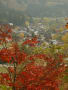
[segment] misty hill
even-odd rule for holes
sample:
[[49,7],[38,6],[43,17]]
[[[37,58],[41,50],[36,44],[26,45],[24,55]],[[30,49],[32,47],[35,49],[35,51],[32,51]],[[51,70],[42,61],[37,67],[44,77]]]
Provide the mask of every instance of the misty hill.
[[39,17],[46,17],[44,16],[49,17],[63,17],[68,16],[68,0],[0,0],[0,22],[4,21],[5,22],[14,22],[15,23],[16,21],[17,25],[19,22],[19,24],[23,22],[24,21],[26,17],[24,16]]

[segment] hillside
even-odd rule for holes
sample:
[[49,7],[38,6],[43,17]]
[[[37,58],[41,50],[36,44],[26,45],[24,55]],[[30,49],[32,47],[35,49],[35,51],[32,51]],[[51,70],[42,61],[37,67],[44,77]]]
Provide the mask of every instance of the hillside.
[[11,22],[19,24],[23,23],[23,22],[25,18],[25,16],[38,17],[63,17],[68,16],[68,0],[0,0],[0,23],[3,22]]

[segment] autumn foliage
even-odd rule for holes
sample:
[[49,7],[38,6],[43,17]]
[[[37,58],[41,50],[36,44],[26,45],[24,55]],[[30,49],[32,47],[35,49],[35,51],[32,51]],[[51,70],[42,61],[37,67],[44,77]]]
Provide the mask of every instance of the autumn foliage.
[[[63,75],[64,70],[65,72],[65,66],[63,60],[63,55],[61,54],[56,54],[57,59],[51,56],[43,54],[27,54],[24,50],[24,49],[21,50],[17,42],[13,42],[11,46],[11,48],[7,48],[5,47],[0,50],[0,60],[9,64],[11,64],[8,68],[7,66],[7,71],[9,72],[5,73],[0,73],[0,84],[1,84],[12,87],[12,90],[59,90],[59,86],[61,83],[60,77],[64,76]],[[9,34],[12,32],[10,28],[9,30],[7,26],[6,28],[8,29],[4,32],[3,33],[1,29],[0,33],[1,39],[0,39],[3,43],[7,42],[7,41],[6,37],[7,38],[10,40],[12,34]],[[31,40],[27,40],[23,42],[21,46],[23,47],[25,45],[33,46],[35,47],[37,43],[39,43],[36,37],[32,38]],[[44,60],[45,65],[44,66],[42,65],[36,65],[35,62],[37,59]]]
[[1,25],[0,28],[0,43],[7,43],[7,41],[12,39],[11,35],[12,31],[10,27],[7,25]]

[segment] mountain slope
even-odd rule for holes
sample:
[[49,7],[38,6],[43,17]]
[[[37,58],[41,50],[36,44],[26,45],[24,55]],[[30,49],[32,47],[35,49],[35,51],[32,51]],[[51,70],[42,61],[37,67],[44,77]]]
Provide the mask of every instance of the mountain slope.
[[19,24],[23,22],[25,18],[25,15],[35,17],[43,17],[47,16],[48,17],[63,17],[68,16],[68,0],[0,0],[0,22],[11,22]]

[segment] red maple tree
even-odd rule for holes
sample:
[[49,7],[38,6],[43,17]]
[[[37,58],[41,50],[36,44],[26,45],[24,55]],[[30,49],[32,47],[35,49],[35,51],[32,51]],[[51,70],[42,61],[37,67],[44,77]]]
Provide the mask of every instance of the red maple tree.
[[[0,78],[1,76],[0,83],[1,84],[5,84],[3,85],[11,86],[12,88],[12,90],[59,90],[59,86],[61,82],[60,79],[60,78],[65,70],[65,66],[64,64],[62,55],[60,55],[56,54],[57,58],[54,58],[48,55],[42,54],[28,54],[23,50],[25,49],[21,50],[20,49],[17,42],[15,42],[13,43],[11,48],[7,48],[5,47],[0,50],[0,59],[3,61],[9,63],[7,64],[11,64],[11,66],[7,67],[8,73],[0,73]],[[22,47],[27,44],[31,46],[35,46],[38,42],[36,37],[35,37],[30,40],[26,40],[24,43],[23,41]],[[43,62],[47,64],[45,66],[41,65],[43,66],[37,65],[35,63],[36,59],[40,59],[45,61]],[[5,34],[4,36],[1,32],[0,34],[2,34],[2,37],[1,42],[4,42],[5,39],[5,43],[7,39],[5,38],[8,37],[9,34],[10,32],[9,33],[10,29],[7,34],[7,37]],[[11,35],[10,37],[12,37]],[[4,37],[4,41],[3,39]]]

